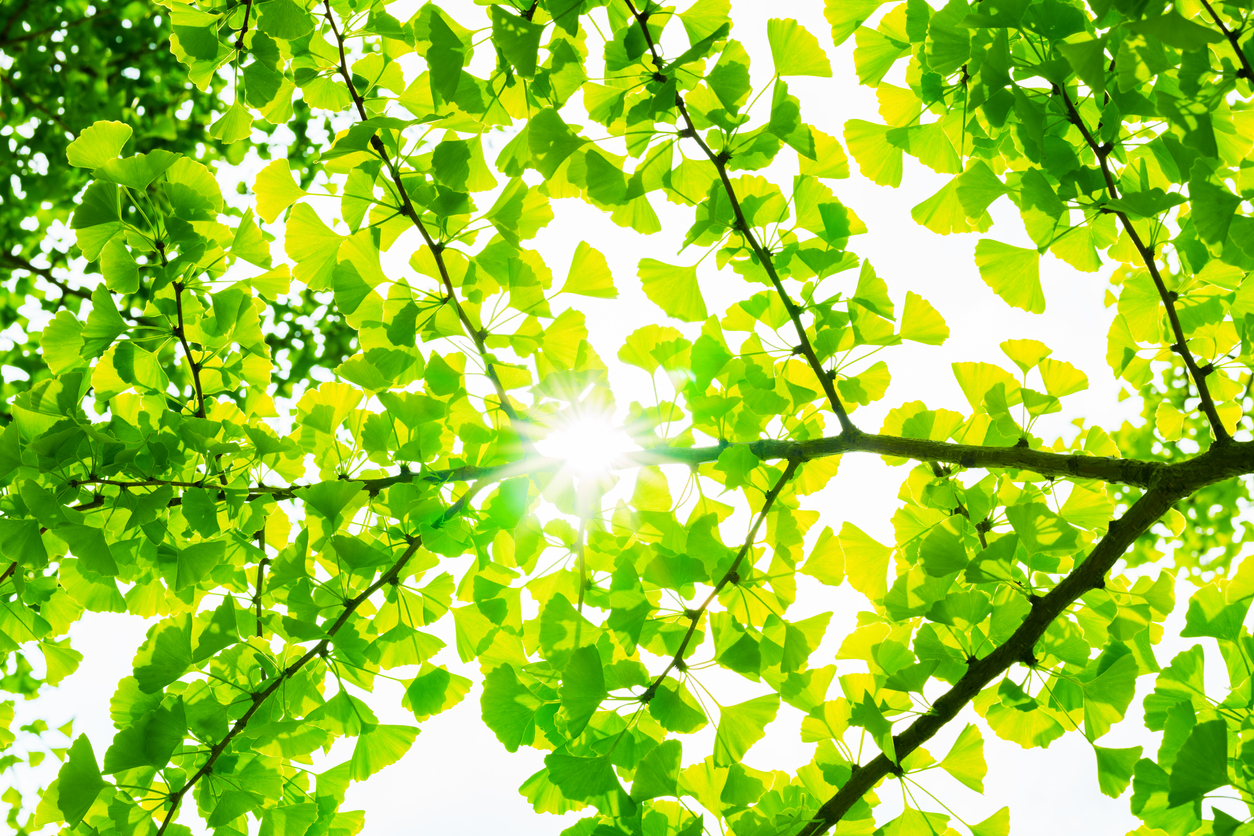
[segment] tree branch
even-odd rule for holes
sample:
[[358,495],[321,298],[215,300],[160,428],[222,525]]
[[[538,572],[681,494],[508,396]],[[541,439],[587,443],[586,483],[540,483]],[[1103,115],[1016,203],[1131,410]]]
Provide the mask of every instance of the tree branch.
[[1208,0],[1200,0],[1203,6],[1228,41],[1241,64],[1243,68],[1237,72],[1237,76],[1254,84],[1254,69],[1239,44],[1240,31],[1229,29],[1220,18]]
[[[675,104],[686,125],[681,135],[694,139],[703,153],[715,167],[724,190],[730,202],[736,221],[736,226],[765,270],[787,311],[800,341],[799,348],[817,378],[841,426],[843,435],[855,436],[859,432],[852,422],[835,388],[834,376],[823,368],[801,319],[801,311],[788,295],[776,270],[770,253],[753,233],[747,221],[726,169],[726,159],[712,150],[697,130],[681,95],[676,91]],[[631,0],[625,0],[644,36],[656,69],[655,78],[665,81],[663,73],[664,64],[647,24],[647,17],[638,11]]]
[[739,579],[739,568],[751,549],[761,525],[785,485],[789,482],[804,460],[801,456],[790,459],[781,476],[767,493],[762,507],[751,526],[746,539],[729,568],[697,609],[685,611],[690,624],[676,652],[665,668],[639,697],[641,703],[648,703],[656,693],[661,684],[674,669],[685,670],[688,665],[682,660],[704,614],[721,591],[729,584],[737,583]]
[[[523,424],[508,395],[487,349],[483,333],[475,327],[459,301],[443,255],[443,245],[435,241],[414,207],[404,186],[399,167],[388,152],[381,138],[376,134],[371,137],[371,145],[387,167],[401,204],[401,209],[418,231],[434,257],[448,300],[453,306],[464,329],[473,342],[485,368],[485,372],[496,392],[502,409],[527,450],[534,453],[534,448],[528,434],[523,431]],[[369,117],[362,97],[356,88],[347,65],[343,38],[334,21],[330,0],[324,0],[326,19],[336,40],[339,56],[339,68],[360,118],[365,122]]]
[[245,13],[241,29],[239,31],[235,46],[237,52],[243,49],[244,38],[248,31],[249,27],[249,20],[252,4],[252,0],[244,0],[245,8]]
[[400,573],[421,545],[421,537],[413,537],[398,560],[370,586],[347,603],[339,616],[326,631],[326,636],[300,657],[289,665],[261,691],[253,694],[252,703],[242,716],[236,720],[226,735],[212,747],[205,762],[186,782],[181,789],[170,794],[168,798],[170,806],[157,832],[157,836],[164,836],[175,816],[182,800],[200,780],[211,773],[214,765],[224,753],[234,739],[242,733],[251,719],[270,696],[313,659],[326,653],[333,638],[357,609],[373,594],[398,577]]
[[987,656],[971,663],[969,669],[950,690],[933,702],[931,710],[893,738],[895,762],[882,753],[865,765],[855,766],[848,780],[819,810],[798,836],[818,836],[839,822],[856,802],[886,776],[897,771],[900,761],[928,740],[955,717],[979,692],[1016,663],[1034,664],[1033,648],[1054,620],[1083,594],[1091,589],[1103,587],[1105,575],[1131,544],[1188,491],[1153,489],[1134,504],[1121,519],[1112,522],[1106,535],[1091,552],[1088,558],[1063,579],[1050,593],[1036,600],[1029,614],[1008,640]]
[[177,321],[175,333],[181,345],[191,371],[197,403],[196,416],[200,418],[206,418],[204,396],[200,376],[200,366],[192,357],[190,345],[186,337],[184,315],[182,301],[183,283],[177,281],[172,284],[175,294]]
[[[1153,281],[1166,310],[1176,343],[1170,348],[1181,356],[1198,390],[1201,407],[1207,418],[1215,438],[1215,443],[1221,445],[1230,443],[1232,439],[1219,416],[1205,380],[1206,372],[1201,371],[1188,347],[1187,342],[1175,305],[1176,293],[1168,290],[1157,266],[1153,250],[1144,243],[1127,214],[1119,209],[1114,212],[1140,255]],[[1062,97],[1071,121],[1078,128],[1087,144],[1098,159],[1110,198],[1118,200],[1119,190],[1108,165],[1108,157],[1113,149],[1108,145],[1099,145],[1085,124],[1065,89],[1055,87],[1056,92]]]

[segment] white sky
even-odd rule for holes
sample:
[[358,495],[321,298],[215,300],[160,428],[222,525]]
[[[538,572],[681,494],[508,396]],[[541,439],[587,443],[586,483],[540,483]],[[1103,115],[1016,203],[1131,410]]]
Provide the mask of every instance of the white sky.
[[[877,186],[857,175],[834,184],[837,195],[862,218],[871,232],[853,240],[852,249],[872,262],[899,305],[909,289],[926,297],[948,321],[952,337],[943,347],[908,345],[883,351],[894,378],[885,399],[852,415],[861,428],[877,431],[888,408],[919,398],[933,408],[968,409],[949,367],[956,360],[1009,364],[997,345],[1007,338],[1038,338],[1089,375],[1090,389],[1065,399],[1063,413],[1042,419],[1036,432],[1050,440],[1075,416],[1112,428],[1137,414],[1135,400],[1121,403],[1105,359],[1105,337],[1112,313],[1102,305],[1107,281],[1097,274],[1080,274],[1048,255],[1041,264],[1047,311],[1036,316],[1004,305],[980,280],[971,255],[978,235],[940,237],[914,224],[909,211],[947,181],[907,157],[904,185],[897,191]],[[574,821],[534,814],[516,788],[542,765],[543,752],[527,749],[509,755],[480,721],[478,686],[459,706],[425,722],[414,746],[402,761],[350,790],[344,809],[366,809],[368,836],[461,833],[555,834]],[[935,770],[922,783],[970,823],[978,822],[1008,803],[1017,836],[1067,832],[1121,833],[1136,828],[1126,797],[1114,801],[1098,793],[1093,752],[1079,733],[1069,733],[1046,750],[1023,750],[984,730],[989,771],[983,798]],[[654,199],[664,232],[647,238],[619,228],[594,209],[572,200],[554,202],[556,218],[530,245],[545,254],[559,286],[577,242],[585,240],[607,256],[621,294],[617,300],[579,299],[595,349],[608,362],[620,409],[653,396],[644,373],[613,359],[628,332],[666,317],[644,297],[635,275],[638,258],[691,264],[694,254],[675,255],[692,212]],[[131,659],[147,626],[126,616],[88,614],[72,631],[74,647],[84,654],[82,666],[61,688],[19,708],[22,717],[45,716],[53,726],[74,717],[76,733],[87,732],[99,757],[113,736],[107,705],[118,679],[130,673]],[[755,83],[770,77],[770,53],[765,41],[766,17],[795,17],[830,48],[835,78],[790,80],[790,91],[801,99],[804,119],[837,138],[847,118],[879,121],[873,90],[857,86],[851,56],[853,40],[833,50],[819,1],[733,2],[734,36],[743,41],[755,63]],[[848,456],[827,489],[807,502],[825,516],[813,532],[851,520],[881,541],[892,542],[891,516],[906,468],[890,469],[874,456]],[[827,640],[810,665],[826,664],[866,601],[846,587],[834,590],[799,576],[799,597],[790,618],[835,610]],[[800,713],[786,706],[745,761],[753,767],[793,770],[810,760],[813,746],[799,740]],[[717,273],[710,258],[700,270],[703,293],[712,312],[752,293],[732,272]],[[1146,677],[1128,718],[1101,742],[1112,747],[1143,744],[1152,752],[1157,738],[1141,728],[1139,702],[1153,679]],[[728,672],[705,672],[701,679],[727,705],[762,693],[764,689]],[[1005,198],[992,209],[997,224],[990,234],[1009,243],[1031,246],[1013,208]],[[382,722],[413,722],[399,704],[400,687],[383,679],[371,703]],[[451,646],[452,619],[435,629],[450,645],[435,661],[478,681],[477,665],[462,665]],[[484,18],[484,9],[464,0],[452,0],[443,6],[467,27]],[[709,753],[712,730],[684,739],[685,763]],[[876,819],[883,824],[900,805],[899,789],[887,783]],[[961,726],[975,718],[970,708],[929,749],[938,759]],[[1169,639],[1158,656],[1162,665],[1190,642]],[[777,165],[774,180],[786,184],[793,170]],[[734,520],[723,527],[728,543],[737,540]],[[231,198],[236,177],[223,177],[224,192]],[[340,745],[330,763],[342,761],[350,751]],[[52,764],[36,773],[46,782],[56,770]],[[1178,633],[1180,613],[1166,632]]]

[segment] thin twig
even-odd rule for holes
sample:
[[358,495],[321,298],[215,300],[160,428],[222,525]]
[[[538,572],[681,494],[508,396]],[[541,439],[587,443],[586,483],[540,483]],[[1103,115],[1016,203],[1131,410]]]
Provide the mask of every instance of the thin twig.
[[685,670],[686,666],[683,657],[706,611],[722,590],[729,584],[739,583],[739,567],[751,550],[760,527],[783,488],[792,478],[803,459],[795,458],[790,460],[776,483],[766,494],[763,505],[754,520],[743,544],[729,568],[697,609],[685,611],[691,622],[674,655],[665,668],[639,697],[641,703],[647,703],[653,698],[661,684],[674,669]]
[[[1208,420],[1217,444],[1224,445],[1232,442],[1232,438],[1220,418],[1205,379],[1209,369],[1205,372],[1200,368],[1188,347],[1186,337],[1175,306],[1176,292],[1168,290],[1157,265],[1153,250],[1145,244],[1128,215],[1121,210],[1114,210],[1125,232],[1136,248],[1151,277],[1166,311],[1176,342],[1170,348],[1182,358],[1198,390],[1201,408]],[[1088,146],[1098,159],[1108,193],[1112,199],[1119,200],[1119,189],[1107,162],[1114,145],[1100,145],[1089,130],[1064,88],[1054,88],[1062,98],[1071,121],[1079,130]]]
[[[681,95],[677,91],[674,102],[686,125],[679,135],[692,138],[715,167],[736,219],[736,228],[745,239],[766,272],[783,303],[800,341],[797,348],[804,357],[816,376],[842,428],[842,434],[852,436],[858,433],[836,391],[833,374],[824,368],[818,357],[801,318],[801,311],[789,296],[775,268],[771,254],[752,232],[727,172],[725,152],[716,154],[698,132]],[[654,79],[664,83],[666,79],[663,71],[665,66],[647,23],[647,16],[638,11],[631,0],[624,1],[633,15],[644,37],[656,69]]]
[[[498,374],[485,344],[485,331],[474,326],[459,300],[443,255],[444,245],[434,239],[414,207],[404,186],[399,167],[388,152],[381,138],[376,134],[371,137],[371,145],[387,167],[401,203],[402,212],[417,230],[434,257],[447,297],[447,303],[453,306],[464,329],[471,338],[485,367],[485,372],[496,392],[502,409],[530,454],[536,452]],[[330,0],[324,0],[326,19],[336,40],[339,57],[339,70],[345,82],[357,112],[363,121],[369,118],[362,96],[356,88],[347,64],[343,38],[334,20]]]

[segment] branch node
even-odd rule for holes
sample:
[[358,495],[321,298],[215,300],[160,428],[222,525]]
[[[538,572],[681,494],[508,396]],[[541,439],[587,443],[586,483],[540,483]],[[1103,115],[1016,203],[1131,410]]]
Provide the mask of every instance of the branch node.
[[1026,665],[1027,667],[1034,668],[1039,664],[1039,661],[1031,649],[1027,649],[1024,653],[1020,660],[1022,664]]
[[1017,448],[1030,448],[1030,443],[1026,437],[1020,437],[1014,446]]
[[738,572],[734,571],[728,572],[727,579],[728,583],[734,586],[740,583],[741,578]]
[[1208,363],[1198,369],[1199,375],[1204,378],[1214,372],[1214,367],[1213,363]]
[[1183,356],[1185,352],[1185,346],[1181,343],[1178,342],[1173,344],[1169,347],[1171,351],[1180,355]]
[[685,609],[684,612],[685,617],[694,622],[700,619],[702,615],[702,611],[695,609]]
[[686,672],[688,669],[687,663],[681,658],[676,657],[673,664],[674,668],[682,672]]
[[967,665],[975,664],[978,660],[977,656],[972,655],[968,655],[965,661]]
[[1166,297],[1169,302],[1174,303],[1179,300],[1179,295],[1177,291],[1173,290],[1169,290],[1166,294]]

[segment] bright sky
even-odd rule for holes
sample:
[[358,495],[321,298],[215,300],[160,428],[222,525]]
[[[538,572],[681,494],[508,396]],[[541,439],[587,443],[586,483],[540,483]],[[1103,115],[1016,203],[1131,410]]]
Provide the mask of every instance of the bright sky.
[[[909,209],[935,192],[946,180],[906,158],[904,185],[895,191],[875,185],[857,175],[836,184],[836,193],[872,230],[851,242],[854,250],[872,262],[899,305],[909,289],[927,298],[947,320],[953,336],[943,348],[911,345],[884,351],[894,378],[885,399],[852,415],[862,429],[878,430],[887,409],[918,398],[933,408],[968,409],[949,367],[953,361],[1007,362],[997,345],[1007,338],[1038,338],[1089,375],[1090,389],[1065,399],[1063,414],[1049,417],[1038,433],[1052,439],[1076,416],[1110,427],[1137,415],[1135,401],[1121,403],[1105,360],[1105,337],[1112,312],[1103,306],[1104,277],[1078,273],[1047,255],[1041,269],[1048,309],[1038,316],[1005,306],[980,280],[971,255],[977,235],[940,237],[914,224]],[[461,833],[555,834],[574,821],[534,814],[516,788],[541,766],[543,753],[525,748],[511,756],[480,722],[477,686],[459,706],[426,722],[411,752],[399,763],[350,790],[345,809],[366,809],[368,835]],[[1093,753],[1080,734],[1070,733],[1046,750],[1022,750],[984,730],[989,771],[983,798],[936,770],[923,783],[966,821],[978,822],[1008,803],[1016,836],[1066,832],[1123,833],[1139,824],[1128,811],[1127,797],[1115,801],[1098,794]],[[667,320],[645,297],[635,276],[638,258],[691,263],[695,254],[675,255],[692,211],[654,200],[664,231],[647,239],[615,226],[603,215],[580,202],[555,202],[556,219],[530,245],[545,255],[559,284],[576,245],[584,240],[606,255],[621,295],[616,300],[579,299],[595,349],[608,363],[621,414],[633,400],[652,401],[652,385],[643,372],[613,360],[626,335],[643,325]],[[89,615],[72,630],[73,644],[85,656],[81,669],[58,690],[19,708],[23,717],[45,716],[53,727],[71,717],[102,755],[113,735],[106,702],[143,638],[145,623],[122,616]],[[892,542],[891,516],[906,468],[890,469],[874,456],[848,456],[827,489],[808,500],[825,517],[815,531],[850,520],[882,541]],[[874,92],[855,85],[851,40],[839,49],[830,48],[835,79],[795,79],[789,89],[802,100],[803,118],[838,138],[847,118],[878,120]],[[770,55],[765,41],[766,17],[795,17],[823,42],[831,43],[818,0],[733,1],[734,32],[755,60],[755,83],[769,81]],[[826,643],[810,664],[826,664],[867,602],[846,586],[835,590],[799,576],[799,596],[790,618],[835,610]],[[786,706],[746,761],[755,768],[793,770],[811,759],[812,745],[799,742],[800,713]],[[710,258],[701,268],[702,291],[712,312],[743,297],[745,286],[731,273],[718,274]],[[727,705],[760,694],[761,688],[729,672],[703,672],[701,681]],[[1140,725],[1139,695],[1127,719],[1102,741],[1106,746],[1158,745]],[[1031,246],[1012,206],[1004,199],[992,209],[997,224],[991,234],[1008,243]],[[413,722],[399,704],[400,686],[383,681],[371,702],[382,722]],[[435,661],[477,680],[477,667],[462,664],[452,649],[452,621],[435,629],[450,645]],[[443,7],[467,27],[485,19],[484,9],[465,0],[450,0]],[[877,820],[885,822],[902,803],[896,785],[883,787]],[[928,748],[939,758],[963,724],[976,719],[971,709]],[[713,727],[684,749],[686,757],[709,750]],[[231,197],[240,172],[223,172],[223,190]],[[787,182],[793,173],[789,163],[770,170],[777,182]],[[1162,665],[1189,642],[1178,641],[1158,654]],[[336,747],[328,763],[343,761],[350,749]],[[737,539],[735,518],[723,528],[730,543]],[[598,449],[603,440],[585,435],[580,442]]]

